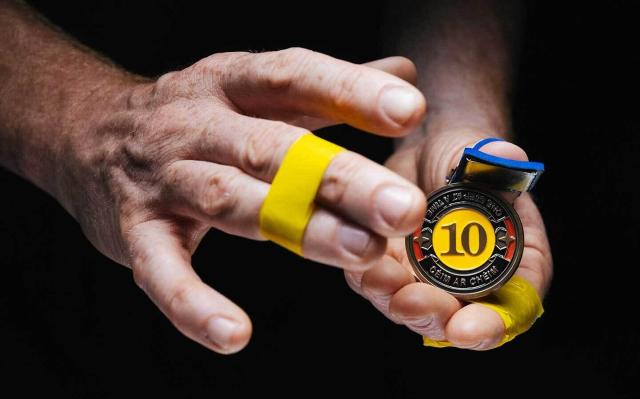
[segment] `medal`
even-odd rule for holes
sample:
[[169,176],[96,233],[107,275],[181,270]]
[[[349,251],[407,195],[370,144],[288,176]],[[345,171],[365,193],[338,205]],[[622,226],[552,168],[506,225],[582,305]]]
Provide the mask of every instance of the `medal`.
[[544,170],[544,164],[537,162],[517,161],[493,156],[480,151],[481,146],[500,139],[491,138],[480,141],[474,147],[465,149],[458,165],[447,179],[447,185],[429,194],[426,213],[421,227],[405,238],[406,249],[415,273],[420,280],[440,288],[461,299],[472,299],[484,296],[499,288],[511,278],[519,266],[524,246],[524,235],[520,218],[512,205],[502,197],[516,197],[522,192],[531,190]]

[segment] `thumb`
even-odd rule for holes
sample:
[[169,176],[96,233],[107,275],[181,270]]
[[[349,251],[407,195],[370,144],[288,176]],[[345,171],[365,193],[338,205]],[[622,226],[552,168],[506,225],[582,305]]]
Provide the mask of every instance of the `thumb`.
[[176,227],[167,221],[153,220],[139,224],[129,232],[132,256],[132,268],[135,281],[176,327],[180,331],[189,338],[218,353],[228,354],[240,351],[249,341],[252,327],[249,318],[244,311],[220,293],[202,282],[191,266],[190,255],[182,239],[175,233]]
[[[465,130],[443,132],[426,138],[422,150],[419,155],[418,164],[422,167],[418,169],[417,181],[426,193],[429,193],[445,185],[445,179],[458,164],[465,148],[470,147],[482,139],[501,136]],[[480,150],[485,153],[499,157],[522,161],[529,161],[526,152],[518,146],[507,141],[496,141],[487,144]]]

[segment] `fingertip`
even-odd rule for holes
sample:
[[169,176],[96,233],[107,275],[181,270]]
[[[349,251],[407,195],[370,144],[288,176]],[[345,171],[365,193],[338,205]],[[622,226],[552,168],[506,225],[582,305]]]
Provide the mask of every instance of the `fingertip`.
[[362,290],[368,295],[374,297],[384,297],[392,295],[405,285],[410,284],[415,281],[412,273],[390,256],[383,256],[374,266],[363,274],[361,281]]
[[514,160],[524,161],[528,161],[528,157],[525,151],[520,147],[510,142],[506,141],[494,141],[482,146],[481,151],[491,155]]
[[413,61],[403,56],[394,56],[386,58],[397,65],[395,75],[408,82],[415,86],[417,82],[417,69]]
[[233,354],[238,352],[245,348],[249,342],[252,334],[252,324],[248,316],[244,315],[236,315],[232,317],[222,316],[213,316],[208,319],[206,327],[206,338],[211,345],[209,347],[216,352],[222,354]]
[[498,345],[504,336],[504,323],[498,314],[494,311],[484,306],[477,304],[471,304],[464,307],[453,315],[446,326],[446,334],[447,340],[456,346],[462,348],[477,350],[485,350],[490,349]]
[[247,346],[251,339],[253,331],[253,327],[252,322],[248,315],[243,311],[241,316],[239,318],[239,327],[236,331],[231,337],[230,342],[230,347],[235,348],[234,353],[235,353],[243,349]]
[[374,262],[382,256],[386,249],[387,239],[364,227],[354,224],[340,216],[320,207],[316,207],[306,228],[303,240],[302,251],[305,257],[323,263],[336,266],[354,272],[363,272],[373,266]]
[[379,186],[373,196],[374,200],[374,208],[379,218],[377,231],[378,230],[387,237],[403,236],[407,235],[420,226],[426,211],[426,198],[423,192],[415,186],[411,184],[403,184],[384,184]]
[[455,298],[441,290],[430,285],[422,283],[414,283],[406,286],[399,290],[391,299],[389,306],[390,314],[404,323],[408,328],[417,333],[435,340],[445,340],[445,326],[448,320],[455,311],[459,308],[459,304]]
[[419,282],[416,282],[405,286],[398,291],[392,298],[390,305],[390,312],[401,318],[408,319],[414,319],[423,317],[427,315],[437,314],[440,319],[446,321],[460,306],[459,302],[452,296],[441,290],[431,285]]
[[374,266],[375,262],[381,258],[386,251],[387,239],[369,230],[350,223],[345,220],[341,220],[337,229],[335,245],[340,254],[339,257],[343,260],[340,264],[345,270],[362,273]]
[[344,255],[345,261],[343,265],[344,269],[352,272],[363,273],[371,269],[382,256],[385,253],[387,245],[387,239],[372,232],[365,233],[369,236],[369,240],[364,250],[356,253],[350,252],[346,250],[342,252],[349,252]]
[[381,90],[379,96],[379,107],[383,124],[383,133],[393,137],[397,137],[405,135],[412,131],[422,120],[426,114],[427,106],[426,100],[420,91],[414,87],[408,84],[401,85],[393,83],[385,85]]
[[414,63],[408,58],[401,56],[391,56],[366,63],[363,65],[373,68],[392,74],[414,85],[416,84],[417,78],[417,70]]

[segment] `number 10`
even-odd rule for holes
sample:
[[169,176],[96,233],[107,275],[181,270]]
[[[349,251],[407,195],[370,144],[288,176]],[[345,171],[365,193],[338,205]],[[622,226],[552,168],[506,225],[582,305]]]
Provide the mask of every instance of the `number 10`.
[[[464,253],[458,252],[457,241],[457,223],[453,223],[448,225],[442,226],[442,229],[449,230],[449,249],[447,252],[441,253],[441,255],[454,256],[462,256],[466,254],[472,256],[477,256],[483,252],[487,243],[487,235],[482,225],[476,222],[470,222],[463,228],[461,236],[462,246]],[[470,247],[470,241],[469,239],[472,227],[476,227],[478,234],[478,247],[476,251],[472,251]]]

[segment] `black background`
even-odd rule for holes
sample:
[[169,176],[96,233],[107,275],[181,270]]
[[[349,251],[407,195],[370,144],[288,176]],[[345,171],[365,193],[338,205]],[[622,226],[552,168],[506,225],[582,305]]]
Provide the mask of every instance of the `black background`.
[[[133,283],[130,271],[105,259],[85,240],[75,222],[49,197],[12,174],[0,169],[0,266],[0,392],[17,387],[24,395],[35,393],[112,397],[130,394],[189,397],[205,395],[215,397],[258,395],[307,396],[311,394],[389,397],[432,397],[434,393],[512,395],[547,395],[562,391],[628,397],[637,395],[640,349],[637,296],[640,285],[638,269],[638,153],[637,18],[627,3],[584,2],[565,4],[527,3],[526,31],[514,107],[517,140],[534,160],[545,161],[547,170],[535,192],[546,222],[555,260],[555,280],[545,303],[546,313],[530,332],[498,350],[482,353],[421,348],[419,336],[389,322],[347,287],[340,271],[301,260],[272,245],[243,240],[211,231],[196,254],[193,264],[204,279],[246,309],[254,321],[254,337],[244,352],[227,358],[210,352],[180,335]],[[300,3],[297,9],[271,2],[258,5],[205,2],[137,1],[41,2],[36,3],[50,19],[75,36],[132,71],[153,76],[185,66],[209,54],[222,51],[277,49],[302,46],[360,63],[382,55],[379,37],[384,5],[372,1],[355,8],[339,3]],[[391,150],[390,142],[344,127],[329,130],[329,137],[382,163]]]

